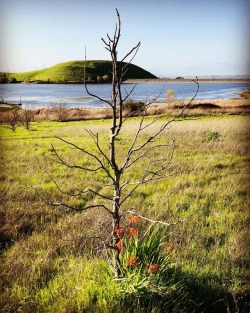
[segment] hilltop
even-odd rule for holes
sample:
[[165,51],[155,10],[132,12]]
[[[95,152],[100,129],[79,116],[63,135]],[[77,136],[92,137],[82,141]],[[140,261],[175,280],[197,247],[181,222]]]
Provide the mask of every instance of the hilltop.
[[[5,83],[14,83],[18,82],[33,83],[78,83],[83,82],[84,70],[84,61],[79,60],[77,61],[72,61],[60,63],[51,67],[39,70],[32,71],[19,73],[0,73],[0,82]],[[112,65],[111,61],[94,60],[86,61],[86,80],[89,82],[107,82],[111,81],[111,75]],[[129,64],[128,69],[123,79],[150,79],[157,78],[153,74],[133,64]],[[124,62],[120,63],[120,68],[124,67],[127,63]]]

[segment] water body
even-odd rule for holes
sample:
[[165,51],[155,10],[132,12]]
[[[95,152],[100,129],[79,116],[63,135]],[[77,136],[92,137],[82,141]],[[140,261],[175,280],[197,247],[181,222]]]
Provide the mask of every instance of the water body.
[[[88,95],[83,85],[79,84],[0,84],[0,95],[7,103],[18,103],[21,95],[21,98],[23,105],[33,109],[49,106],[53,103],[57,103],[61,102],[66,103],[68,107],[87,107],[92,108],[105,107],[104,103],[97,99]],[[148,83],[138,83],[133,92],[128,99],[144,101],[147,99],[152,99],[158,97],[158,101],[164,101],[167,90],[171,89],[174,90],[176,98],[179,100],[183,100],[187,98],[191,98],[194,94],[196,89],[196,84],[191,82],[165,83],[161,82],[155,83],[146,82]],[[207,99],[224,99],[233,97],[235,98],[239,97],[238,93],[250,87],[250,83],[206,83],[202,82],[200,85],[200,90],[196,100]],[[90,92],[108,100],[110,99],[111,89],[111,84],[94,84],[88,86]],[[132,90],[134,84],[125,83],[123,86],[123,94],[124,96]]]

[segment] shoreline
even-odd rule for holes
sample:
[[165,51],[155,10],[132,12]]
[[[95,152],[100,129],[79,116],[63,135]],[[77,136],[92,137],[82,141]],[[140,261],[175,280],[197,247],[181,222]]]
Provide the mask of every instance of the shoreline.
[[[33,120],[38,122],[41,121],[75,121],[89,120],[110,119],[112,116],[112,111],[110,107],[94,108],[72,107],[74,108],[60,107],[54,108],[49,106],[37,109],[23,109],[18,105],[5,103],[7,104],[0,104],[0,123],[4,123],[9,114],[15,109],[21,116],[25,110],[29,111],[33,117]],[[238,93],[241,97],[237,98],[218,99],[212,100],[207,99],[199,100],[194,100],[190,106],[185,112],[185,116],[212,115],[230,114],[234,115],[238,115],[242,114],[246,115],[250,115],[250,88]],[[147,110],[147,115],[176,115],[185,105],[185,101],[171,101],[169,102],[152,103]],[[124,117],[125,117],[131,114],[131,109],[127,108],[123,112]],[[136,112],[132,116],[140,115],[140,113]]]
[[[148,78],[142,79],[144,78],[136,79],[127,79],[123,82],[124,84],[139,83],[172,83],[188,83],[196,81],[196,77],[192,78]],[[198,76],[198,82],[201,83],[250,83],[250,78],[199,78]],[[32,84],[30,85],[37,84],[42,84],[46,85],[50,84],[51,85],[55,84],[56,85],[60,84],[64,85],[71,84],[81,84],[85,85],[83,81],[68,81],[64,82],[42,81],[38,80],[40,81],[32,81],[26,82],[22,81],[18,81],[14,83],[0,83],[3,84]],[[101,84],[99,85],[106,84],[111,84],[111,82],[99,82],[89,81],[85,83],[88,84]]]
[[[185,78],[181,79],[165,78],[159,78],[155,79],[129,79],[124,82],[125,83],[130,83],[128,84],[135,83],[160,83],[158,82],[167,83],[190,83],[196,81],[196,78]],[[199,79],[198,77],[198,82],[201,83],[247,83],[245,84],[250,83],[250,78],[243,79],[239,78],[240,79],[234,78],[203,78]]]

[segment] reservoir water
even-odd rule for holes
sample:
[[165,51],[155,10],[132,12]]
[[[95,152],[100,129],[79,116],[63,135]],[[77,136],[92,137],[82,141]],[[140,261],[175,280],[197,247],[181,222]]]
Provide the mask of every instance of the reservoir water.
[[[78,84],[0,84],[0,95],[7,103],[18,103],[21,95],[22,104],[32,109],[49,106],[54,103],[66,103],[68,107],[90,107],[94,108],[106,106],[104,105],[106,104],[97,99],[88,95],[85,89],[84,85]],[[196,89],[196,84],[191,82],[166,83],[162,82],[144,83],[138,83],[133,92],[128,99],[144,101],[158,97],[157,103],[166,100],[166,92],[170,89],[174,90],[176,98],[179,100],[183,100],[187,98],[191,98],[194,94]],[[200,82],[200,90],[196,98],[197,100],[206,99],[211,100],[215,99],[236,98],[240,96],[237,93],[250,88],[250,83],[228,83],[218,82],[214,83],[208,82]],[[107,100],[110,100],[111,84],[90,84],[88,87],[89,91],[94,94]],[[134,84],[124,83],[123,85],[123,95],[125,96],[133,88]]]

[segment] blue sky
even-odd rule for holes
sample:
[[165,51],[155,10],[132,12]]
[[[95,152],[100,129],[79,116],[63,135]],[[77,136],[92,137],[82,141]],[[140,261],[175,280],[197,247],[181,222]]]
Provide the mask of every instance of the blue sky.
[[26,71],[52,66],[60,62],[83,59],[85,46],[87,47],[87,59],[110,59],[100,38],[113,33],[116,21],[115,7],[119,10],[122,22],[122,33],[120,45],[118,49],[120,58],[140,40],[142,45],[133,63],[142,67],[160,77],[250,74],[250,20],[250,0],[244,0],[81,0],[0,0],[0,71],[9,71],[13,72]]

